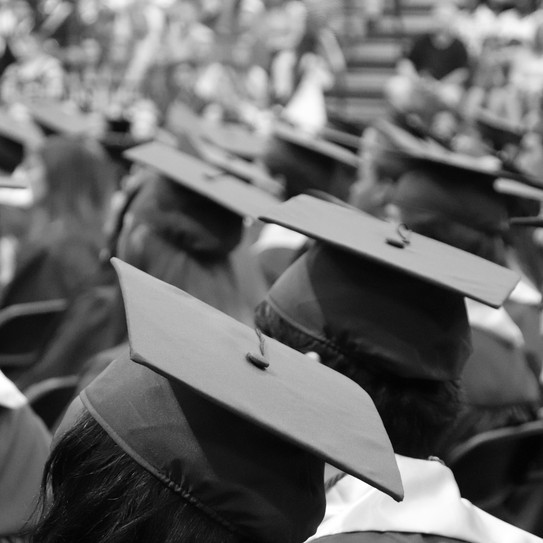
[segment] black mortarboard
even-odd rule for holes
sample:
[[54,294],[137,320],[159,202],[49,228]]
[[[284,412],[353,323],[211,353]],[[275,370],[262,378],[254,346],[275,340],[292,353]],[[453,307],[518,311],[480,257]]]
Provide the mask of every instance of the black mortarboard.
[[474,115],[474,121],[483,139],[489,141],[496,150],[500,150],[510,144],[519,146],[527,130],[520,125],[509,121],[485,109],[480,109]]
[[84,390],[61,425],[60,434],[71,425],[83,406],[127,454],[172,490],[218,522],[251,540],[263,542],[302,543],[315,531],[324,513],[323,464],[327,462],[398,499],[402,497],[402,486],[391,446],[376,409],[368,395],[354,383],[282,344],[264,336],[187,294],[118,260],[114,260],[124,296],[129,333],[130,355],[117,360]]
[[321,155],[328,157],[338,162],[356,168],[359,164],[359,159],[357,155],[341,146],[325,139],[312,135],[283,123],[277,125],[274,129],[274,136],[287,142]]
[[156,142],[152,142],[135,147],[125,152],[124,156],[128,159],[156,170],[160,174],[226,208],[241,216],[257,217],[263,211],[277,202],[275,198],[261,190],[225,173],[222,169],[218,169],[167,145]]
[[294,263],[273,286],[268,295],[268,302],[281,317],[300,330],[319,340],[331,343],[343,354],[363,359],[369,355],[379,359],[386,370],[403,377],[439,380],[457,379],[471,351],[470,333],[463,297],[468,297],[494,307],[501,305],[519,280],[515,273],[473,255],[374,218],[359,211],[319,200],[308,196],[300,196],[274,208],[260,219],[281,225],[320,241]]
[[276,125],[274,132],[268,140],[265,153],[263,157],[263,162],[267,169],[273,176],[281,178],[284,182],[286,198],[311,191],[319,191],[328,193],[344,201],[348,199],[351,186],[356,177],[359,161],[355,154],[337,145],[284,124]]

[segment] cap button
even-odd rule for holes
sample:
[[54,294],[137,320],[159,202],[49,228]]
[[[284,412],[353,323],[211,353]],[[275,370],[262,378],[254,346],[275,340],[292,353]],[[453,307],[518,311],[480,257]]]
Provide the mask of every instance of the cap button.
[[252,364],[258,368],[262,370],[264,370],[268,368],[270,364],[262,355],[248,352],[246,355],[246,359]]

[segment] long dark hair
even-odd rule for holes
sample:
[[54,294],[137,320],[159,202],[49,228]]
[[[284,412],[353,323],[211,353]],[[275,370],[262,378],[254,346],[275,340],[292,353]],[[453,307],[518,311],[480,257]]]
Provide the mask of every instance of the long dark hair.
[[27,534],[34,543],[63,543],[67,542],[90,543],[211,543],[249,543],[208,517],[194,506],[170,490],[123,452],[88,413],[84,412],[78,421],[56,444],[46,465],[43,479],[36,527]]
[[69,224],[77,223],[83,226],[100,228],[103,223],[115,185],[115,179],[113,167],[103,149],[95,142],[82,138],[69,138],[62,136],[51,136],[46,142],[40,153],[44,163],[47,188],[42,204],[52,219],[59,219]]

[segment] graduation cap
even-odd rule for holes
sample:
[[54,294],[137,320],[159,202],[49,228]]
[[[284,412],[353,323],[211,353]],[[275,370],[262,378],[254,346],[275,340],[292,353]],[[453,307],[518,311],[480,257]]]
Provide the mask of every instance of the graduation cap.
[[382,153],[387,157],[395,157],[402,162],[403,171],[417,167],[430,168],[437,172],[455,175],[459,179],[469,177],[474,183],[483,184],[490,184],[498,178],[504,178],[516,180],[525,185],[543,189],[543,183],[538,179],[523,171],[504,168],[499,158],[491,155],[483,156],[472,156],[452,151],[435,141],[416,137],[400,127],[387,121],[381,121],[376,124],[376,128],[383,137],[373,150],[376,153]]
[[282,194],[283,188],[282,184],[269,175],[262,166],[228,154],[228,153],[214,146],[205,144],[199,147],[199,151],[202,157],[205,161],[218,168],[265,191],[278,196]]
[[359,211],[302,195],[275,207],[259,218],[301,233],[319,241],[283,274],[268,293],[267,301],[280,316],[303,333],[332,345],[341,353],[363,360],[369,356],[378,359],[383,368],[401,377],[441,380],[457,379],[471,351],[470,332],[463,298],[468,297],[494,307],[499,307],[512,291],[519,278],[515,273],[476,256],[409,231],[402,227],[376,219]]
[[162,143],[154,142],[135,147],[125,152],[124,156],[129,160],[151,168],[171,180],[199,194],[241,216],[257,217],[261,212],[277,202],[275,198],[261,190],[225,173],[222,169],[213,167],[198,159]]
[[500,150],[510,144],[519,146],[527,130],[519,124],[514,123],[496,115],[490,111],[485,109],[480,109],[474,115],[474,121],[483,139],[490,141],[493,145],[495,149]]
[[358,152],[360,145],[360,138],[361,134],[359,129],[354,127],[349,127],[352,131],[347,132],[330,126],[326,126],[320,131],[320,135],[326,140],[339,145],[350,150],[356,154]]
[[67,136],[85,135],[92,131],[96,121],[89,115],[84,114],[76,109],[66,107],[66,105],[59,102],[51,101],[41,101],[27,104],[27,108],[30,114],[37,124],[44,130],[47,135],[56,134]]
[[325,461],[398,499],[402,498],[402,486],[391,446],[377,411],[368,395],[354,383],[282,344],[260,334],[180,290],[116,259],[113,263],[120,279],[128,322],[130,354],[117,360],[83,391],[61,426],[60,433],[71,425],[83,406],[125,452],[168,487],[216,521],[250,540],[265,542],[302,543],[315,531],[323,515],[325,506],[323,469]]
[[181,133],[191,138],[196,137],[201,139],[236,157],[252,161],[262,156],[265,146],[265,138],[246,127],[238,124],[223,124],[211,122],[202,118],[186,105],[181,103],[175,103],[168,111],[166,118],[166,126],[177,135]]
[[265,138],[244,126],[235,124],[221,124],[202,121],[201,128],[201,136],[204,140],[209,142],[231,154],[251,161],[260,158],[264,152],[266,143]]
[[274,135],[278,138],[287,142],[316,153],[330,158],[338,162],[352,167],[357,168],[359,164],[359,160],[356,154],[334,143],[307,133],[299,129],[294,128],[284,123],[275,126],[274,131]]

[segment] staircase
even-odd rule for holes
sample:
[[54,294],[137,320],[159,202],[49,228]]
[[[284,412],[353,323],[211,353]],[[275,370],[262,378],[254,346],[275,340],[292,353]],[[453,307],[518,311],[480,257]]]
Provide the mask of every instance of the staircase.
[[[345,123],[359,131],[384,113],[385,107],[383,96],[383,89],[386,82],[395,71],[395,67],[403,52],[414,37],[428,30],[429,26],[431,8],[437,0],[401,0],[397,2],[385,0],[385,10],[383,16],[370,27],[364,37],[351,33],[353,28],[352,17],[356,16],[356,3],[365,0],[344,0],[345,33],[341,38],[341,44],[347,63],[347,72],[327,95],[326,99],[329,118],[341,125]],[[396,4],[400,4],[401,18],[397,14]]]

